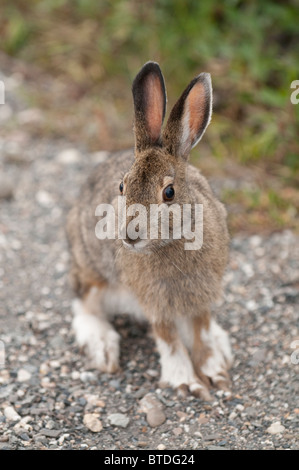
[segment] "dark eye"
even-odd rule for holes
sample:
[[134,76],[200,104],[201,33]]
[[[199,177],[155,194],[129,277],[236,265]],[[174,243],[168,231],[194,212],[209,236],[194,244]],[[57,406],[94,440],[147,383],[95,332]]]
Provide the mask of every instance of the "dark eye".
[[172,185],[168,185],[163,191],[163,197],[164,201],[169,201],[173,200],[175,193],[174,189]]
[[120,193],[122,194],[123,193],[124,185],[122,181],[119,186]]

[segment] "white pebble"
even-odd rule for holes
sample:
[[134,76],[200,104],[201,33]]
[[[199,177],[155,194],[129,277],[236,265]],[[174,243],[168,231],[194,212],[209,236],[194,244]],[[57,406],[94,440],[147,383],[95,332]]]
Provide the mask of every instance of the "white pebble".
[[280,421],[278,421],[273,423],[267,428],[267,432],[274,435],[277,434],[283,433],[285,431],[285,427],[282,425],[281,425]]
[[105,403],[104,401],[100,399],[99,395],[95,394],[85,394],[84,397],[86,400],[88,405],[91,406],[95,406],[103,408],[105,407]]
[[159,374],[159,372],[153,369],[147,369],[146,372],[149,376],[154,378],[158,376]]
[[20,382],[25,382],[31,379],[31,373],[24,369],[19,369],[17,376],[17,381]]
[[255,311],[257,308],[257,303],[253,300],[248,301],[246,304],[246,308],[249,309],[247,310],[252,312]]
[[47,363],[42,363],[40,366],[40,374],[45,375],[50,371],[50,369]]
[[254,271],[251,265],[249,264],[243,264],[241,267],[241,268],[245,275],[249,278],[253,276],[254,275]]
[[57,360],[53,360],[49,362],[50,367],[54,369],[59,369],[61,365],[59,361]]
[[167,447],[163,444],[159,444],[157,447],[157,450],[165,450],[166,448]]
[[255,235],[250,237],[249,242],[252,247],[256,247],[260,245],[262,241],[261,237],[257,235]]
[[84,372],[81,372],[80,377],[81,381],[85,383],[95,381],[96,379],[96,377],[94,373],[86,371],[82,371]]
[[54,203],[53,198],[48,192],[43,190],[39,190],[36,194],[35,196],[36,200],[40,206],[45,207],[49,207],[53,206]]
[[26,430],[30,432],[32,431],[32,426],[28,424],[31,420],[32,422],[32,417],[30,416],[26,416],[22,418],[14,425],[14,430],[17,431]]
[[15,410],[12,406],[7,406],[4,410],[4,414],[7,420],[10,421],[17,421],[21,419],[21,417]]
[[236,412],[234,411],[232,411],[229,416],[228,418],[231,422],[232,421],[238,416]]
[[237,404],[235,408],[237,411],[243,411],[244,410],[244,406],[241,404]]
[[72,380],[76,380],[80,379],[80,372],[76,371],[73,371],[71,374],[71,376]]

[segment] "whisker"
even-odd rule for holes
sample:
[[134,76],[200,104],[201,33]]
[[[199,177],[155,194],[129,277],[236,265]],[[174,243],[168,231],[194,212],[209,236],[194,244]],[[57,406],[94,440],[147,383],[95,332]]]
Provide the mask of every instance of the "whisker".
[[118,249],[115,256],[114,261],[114,267],[116,264],[116,262],[121,250],[123,247],[123,245],[121,244]]

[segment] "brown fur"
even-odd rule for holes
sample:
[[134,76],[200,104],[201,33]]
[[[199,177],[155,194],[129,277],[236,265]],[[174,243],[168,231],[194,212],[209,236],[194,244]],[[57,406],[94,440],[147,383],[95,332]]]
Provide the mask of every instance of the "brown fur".
[[193,320],[193,328],[194,334],[193,345],[191,353],[191,359],[195,369],[196,373],[201,380],[208,386],[210,385],[208,378],[203,375],[201,371],[201,368],[206,361],[211,355],[211,351],[208,345],[204,344],[201,337],[201,332],[204,327],[208,331],[210,324],[210,317],[209,312],[205,312],[207,313],[199,317],[195,317]]
[[162,339],[171,347],[172,353],[174,352],[176,347],[176,343],[178,340],[178,334],[176,329],[173,324],[165,323],[154,324],[153,331],[154,335]]

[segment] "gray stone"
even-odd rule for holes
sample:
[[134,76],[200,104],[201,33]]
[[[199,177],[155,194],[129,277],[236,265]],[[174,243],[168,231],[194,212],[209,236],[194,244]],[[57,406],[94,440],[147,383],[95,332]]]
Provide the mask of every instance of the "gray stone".
[[121,413],[113,413],[115,414],[110,414],[108,417],[108,419],[111,425],[119,427],[126,428],[128,425],[130,421],[129,417]]

